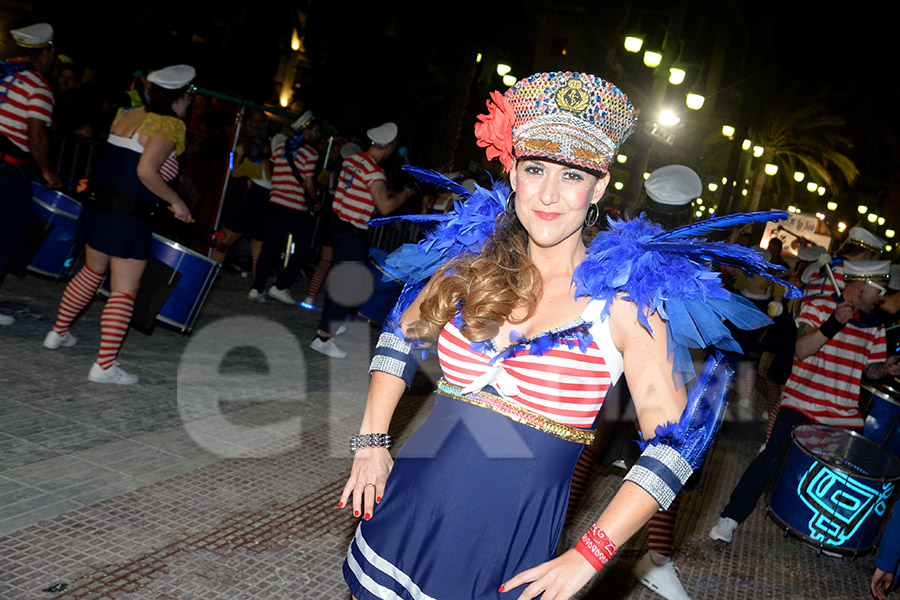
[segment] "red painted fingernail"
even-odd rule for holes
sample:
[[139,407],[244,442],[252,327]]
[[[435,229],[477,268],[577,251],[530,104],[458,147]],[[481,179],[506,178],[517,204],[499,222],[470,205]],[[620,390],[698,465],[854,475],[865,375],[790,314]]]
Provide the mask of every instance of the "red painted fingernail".
[[358,517],[359,515],[360,514],[358,510],[354,510],[354,516]]
[[371,518],[371,514],[367,512],[365,515],[365,520],[369,520]]
[[381,500],[381,496],[377,496],[379,497],[376,497],[376,503],[380,502]]
[[503,585],[501,585],[498,590],[498,592],[504,592],[505,590],[505,586]]
[[344,502],[340,502],[339,504],[339,508],[343,508],[344,506]]

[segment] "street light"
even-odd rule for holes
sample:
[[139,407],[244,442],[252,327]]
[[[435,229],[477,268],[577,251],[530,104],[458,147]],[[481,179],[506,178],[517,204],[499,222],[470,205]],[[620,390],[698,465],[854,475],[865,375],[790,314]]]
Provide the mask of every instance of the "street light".
[[496,70],[497,74],[501,76],[504,76],[511,72],[511,68],[509,65],[503,64],[502,63],[497,65]]
[[759,158],[757,157],[761,157],[764,152],[764,148],[762,146],[754,145],[753,148],[753,156]]
[[858,212],[861,214],[866,214],[867,210],[868,212],[868,207],[865,205],[859,205],[857,208]]
[[483,57],[482,53],[478,52],[476,56],[476,63],[481,63]]
[[630,52],[635,53],[639,52],[643,45],[643,39],[637,37],[631,36],[625,37],[624,45],[625,49]]
[[839,222],[838,224],[838,228],[839,232],[844,232],[847,226],[844,222]]
[[705,97],[699,94],[693,93],[688,93],[686,96],[686,105],[689,109],[694,110],[700,110],[705,102]]
[[827,203],[827,209],[831,211],[832,211],[836,210],[838,206],[836,202],[832,201],[831,201]]
[[616,181],[614,185],[615,189],[617,190],[621,190],[624,188],[624,184],[620,181]]
[[708,187],[709,191],[713,192],[717,191],[718,187],[717,183],[711,182],[708,185]]
[[648,50],[644,52],[643,59],[644,64],[649,68],[653,68],[654,69],[659,66],[662,60],[662,54],[658,52]]
[[808,191],[813,193],[817,191],[818,187],[818,186],[815,182],[809,181],[806,186]]
[[623,154],[618,154],[616,158],[618,163],[623,164],[627,162],[627,155]]
[[660,124],[664,126],[671,127],[676,125],[680,122],[680,118],[673,111],[668,109],[664,109],[664,110],[660,112],[659,119]]
[[820,220],[824,221],[826,217],[823,213],[816,212],[816,217]]
[[792,205],[787,207],[788,212],[793,213],[798,212],[798,211],[795,206]]
[[874,223],[877,219],[878,218],[876,214],[874,213],[869,213],[867,217],[867,219],[870,223]]
[[895,235],[895,230],[891,229],[886,229],[885,232],[885,236],[888,238],[893,238]]
[[778,166],[773,164],[767,163],[764,168],[765,173],[770,176],[774,176],[778,171]]
[[750,149],[752,144],[752,143],[749,139],[745,139],[742,143],[742,150],[746,151]]
[[686,74],[684,70],[679,68],[671,67],[669,70],[670,74],[668,80],[670,84],[675,85],[680,85],[684,81]]
[[514,86],[517,81],[517,80],[514,76],[510,75],[504,75],[502,79],[502,80],[504,84],[505,85],[509,87]]
[[819,196],[823,196],[825,192],[826,191],[824,186],[819,186],[817,192]]
[[885,218],[883,217],[878,217],[877,222],[878,220],[878,225],[880,226],[884,225],[885,221]]
[[735,129],[733,126],[727,125],[723,125],[722,130],[722,134],[726,137],[731,138],[735,133]]
[[805,179],[805,174],[797,170],[794,174],[794,180],[797,182],[801,182]]

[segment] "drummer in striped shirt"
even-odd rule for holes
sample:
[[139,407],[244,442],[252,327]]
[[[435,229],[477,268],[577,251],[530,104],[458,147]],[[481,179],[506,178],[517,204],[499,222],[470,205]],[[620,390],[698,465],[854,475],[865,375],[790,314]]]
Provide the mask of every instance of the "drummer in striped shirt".
[[[266,218],[266,230],[252,287],[248,294],[248,299],[263,302],[267,296],[294,307],[298,303],[290,294],[290,287],[299,274],[309,252],[311,227],[310,208],[319,205],[315,183],[315,172],[320,153],[314,147],[321,137],[321,124],[315,120],[312,111],[307,111],[290,126],[300,134],[272,148],[273,171],[271,180],[272,188],[269,197],[269,211]],[[283,240],[288,232],[292,235],[293,248],[287,265],[270,287],[266,290],[266,282],[274,260],[283,246]]]
[[[61,187],[61,180],[50,165],[47,127],[51,124],[54,101],[52,92],[44,76],[53,64],[53,28],[45,22],[10,31],[17,45],[17,56],[0,64],[0,280],[2,280],[24,235],[27,211],[32,194],[30,180],[26,168],[33,158],[49,188]],[[0,325],[11,325],[14,321],[13,317],[0,313]]]
[[710,539],[730,543],[735,529],[753,510],[757,499],[775,468],[782,451],[791,441],[791,432],[794,426],[806,423],[818,423],[861,430],[864,424],[858,405],[861,376],[873,380],[900,375],[900,355],[886,356],[885,330],[880,322],[860,321],[860,316],[871,312],[882,303],[890,276],[891,263],[886,260],[848,260],[843,263],[844,283],[841,299],[822,295],[804,298],[797,321],[798,329],[793,367],[783,394],[782,405],[765,448],[748,466],[717,523],[709,533]]

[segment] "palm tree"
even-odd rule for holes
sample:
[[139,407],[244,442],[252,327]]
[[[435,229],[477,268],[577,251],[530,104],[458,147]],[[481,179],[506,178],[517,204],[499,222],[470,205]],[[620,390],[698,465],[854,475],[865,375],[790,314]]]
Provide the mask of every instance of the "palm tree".
[[775,180],[776,190],[797,170],[805,170],[813,180],[825,185],[832,193],[840,186],[835,176],[839,172],[847,185],[853,185],[860,173],[854,161],[846,154],[852,149],[852,143],[844,133],[847,119],[831,110],[831,103],[835,98],[834,92],[823,90],[809,96],[796,87],[780,99],[770,97],[768,109],[762,114],[762,124],[754,136],[754,142],[764,147],[764,152],[758,160],[748,207],[749,212],[757,210],[767,178],[764,169],[765,164],[776,164],[782,176]]

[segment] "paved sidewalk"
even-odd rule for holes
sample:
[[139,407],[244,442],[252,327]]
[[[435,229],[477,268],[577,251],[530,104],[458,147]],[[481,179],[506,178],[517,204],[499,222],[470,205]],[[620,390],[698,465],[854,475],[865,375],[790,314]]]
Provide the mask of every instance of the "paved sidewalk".
[[[272,301],[260,305],[246,300],[249,280],[225,271],[215,285],[193,335],[186,337],[160,326],[151,336],[130,331],[120,356],[123,368],[142,377],[136,386],[103,386],[86,381],[99,341],[100,302],[95,302],[72,328],[79,345],[49,352],[40,343],[52,323],[63,285],[35,277],[7,279],[0,290],[0,310],[16,315],[17,324],[0,329],[0,600],[51,598],[180,600],[232,598],[348,599],[339,568],[355,523],[348,511],[335,508],[349,465],[346,441],[357,430],[364,403],[368,356],[374,337],[366,326],[355,322],[337,343],[350,353],[345,361],[333,361],[308,350],[319,315]],[[686,590],[694,598],[866,598],[873,558],[831,559],[791,538],[785,538],[759,507],[742,527],[729,547],[705,539],[727,496],[761,441],[763,424],[726,424],[703,474],[704,490],[685,494],[676,531],[677,561]],[[660,598],[629,577],[629,569],[646,547],[646,532],[628,544],[581,598]],[[393,432],[402,441],[426,414],[436,366],[429,359],[400,405]],[[577,515],[575,530],[581,532],[607,503],[622,479],[612,468],[599,474]],[[297,283],[293,294],[300,297],[306,285]]]

